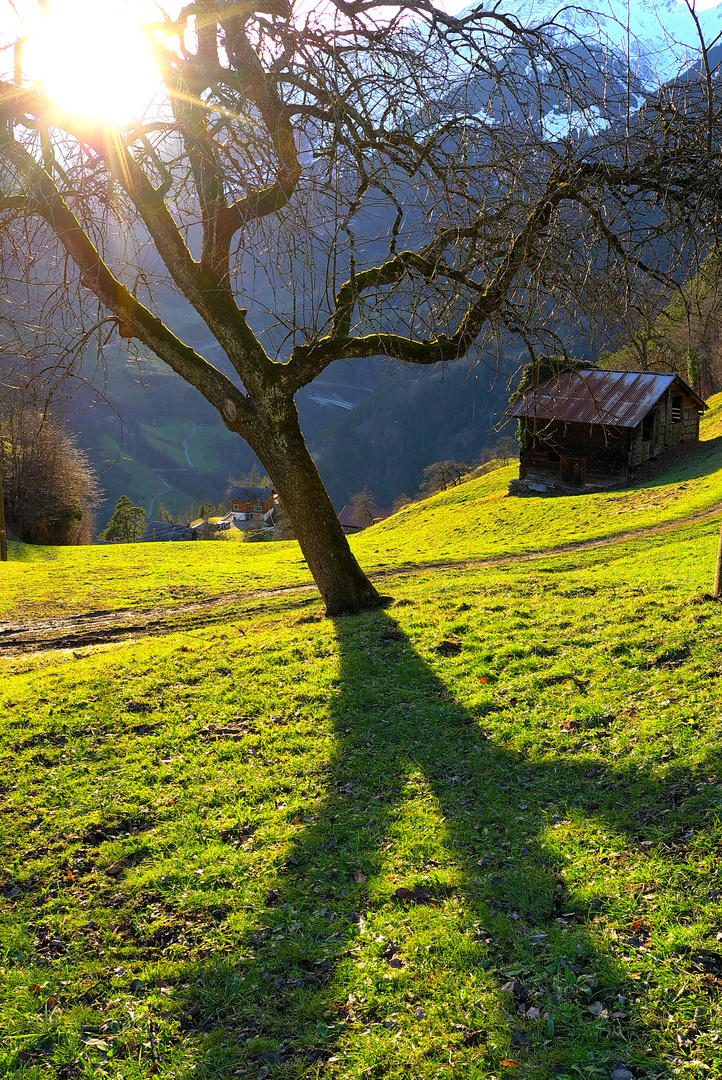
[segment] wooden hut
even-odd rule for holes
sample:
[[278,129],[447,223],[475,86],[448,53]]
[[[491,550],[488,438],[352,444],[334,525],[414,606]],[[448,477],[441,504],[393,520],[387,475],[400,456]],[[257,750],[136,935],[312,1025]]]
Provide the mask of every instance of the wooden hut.
[[548,494],[598,490],[621,485],[633,478],[640,467],[669,448],[699,440],[699,415],[708,405],[676,374],[589,369],[576,372],[563,372],[523,395],[508,411],[520,421],[520,479],[510,482],[510,494]]

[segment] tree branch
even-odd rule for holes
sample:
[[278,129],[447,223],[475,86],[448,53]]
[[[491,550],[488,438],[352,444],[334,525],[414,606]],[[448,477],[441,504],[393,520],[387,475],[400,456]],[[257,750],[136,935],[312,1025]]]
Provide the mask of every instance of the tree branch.
[[78,220],[62,197],[51,177],[16,140],[4,139],[0,145],[0,155],[13,165],[26,181],[29,193],[22,197],[28,209],[42,218],[53,231],[80,272],[82,282],[117,318],[120,335],[126,338],[135,337],[153,351],[184,379],[194,385],[227,419],[252,420],[253,408],[241,391],[225,376],[193,349],[176,337],[162,321],[136,299],[123,283],[113,275]]

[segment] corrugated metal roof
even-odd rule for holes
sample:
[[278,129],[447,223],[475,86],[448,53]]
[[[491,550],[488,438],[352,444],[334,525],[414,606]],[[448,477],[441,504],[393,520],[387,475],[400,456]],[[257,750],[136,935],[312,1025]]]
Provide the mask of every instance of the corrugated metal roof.
[[[696,394],[674,374],[663,374],[651,372],[617,372],[598,369],[575,372],[565,372],[548,380],[535,390],[529,391],[509,409],[509,416],[562,421],[572,423],[602,424],[616,427],[635,428],[675,380],[691,396],[697,398]],[[707,407],[701,399],[697,399],[702,409]]]
[[269,500],[275,490],[271,487],[266,487],[232,486],[228,493],[228,499],[250,502],[265,502]]

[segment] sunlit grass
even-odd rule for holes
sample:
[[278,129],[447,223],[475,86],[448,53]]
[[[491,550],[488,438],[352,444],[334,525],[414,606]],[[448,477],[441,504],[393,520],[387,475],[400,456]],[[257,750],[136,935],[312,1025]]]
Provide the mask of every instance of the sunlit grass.
[[[0,690],[4,784],[0,1023],[6,1075],[210,1076],[451,1077],[608,1077],[615,1062],[626,1063],[637,1078],[719,1075],[716,937],[722,915],[719,747],[720,605],[704,602],[716,548],[716,524],[706,523],[606,547],[487,569],[424,570],[391,582],[396,604],[384,612],[330,622],[307,596],[268,599],[259,613],[188,633],[4,661]],[[202,589],[228,581],[225,544],[148,546],[164,568]],[[146,600],[151,580],[127,572],[129,548],[100,549],[97,586],[125,606]],[[295,545],[240,545],[239,563],[259,579],[279,558],[283,573],[302,573]],[[419,890],[420,903],[397,898],[396,889]]]
[[[461,561],[528,553],[617,535],[636,529],[670,524],[714,509],[722,500],[722,395],[716,396],[702,426],[703,442],[697,450],[681,455],[667,470],[639,487],[606,494],[547,499],[506,497],[506,488],[517,466],[506,467],[415,504],[350,540],[364,568],[385,572],[407,564]],[[102,608],[167,605],[204,596],[242,593],[255,589],[312,583],[296,542],[245,545],[210,543],[119,545],[112,547],[35,549],[11,545],[11,562],[1,568],[0,618],[9,619]],[[135,583],[129,593],[128,578]]]

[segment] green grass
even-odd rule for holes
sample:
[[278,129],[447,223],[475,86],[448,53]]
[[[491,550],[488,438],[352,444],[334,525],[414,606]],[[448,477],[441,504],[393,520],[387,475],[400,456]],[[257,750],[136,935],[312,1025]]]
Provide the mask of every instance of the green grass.
[[[403,509],[400,513],[350,539],[364,567],[377,571],[428,563],[510,556],[618,535],[635,529],[671,524],[716,507],[722,498],[722,395],[718,395],[703,420],[701,445],[642,486],[608,494],[543,500],[507,498],[505,489],[517,466],[507,467]],[[180,550],[159,544],[88,548],[57,548],[32,555],[27,547],[10,544],[11,562],[2,568],[3,588],[0,597],[0,619],[9,619],[20,613],[36,616],[127,606],[146,607],[253,589],[311,583],[311,579],[296,543],[285,542],[275,545],[184,544]]]
[[[722,971],[722,779],[720,775],[722,605],[706,601],[717,543],[717,522],[683,520],[721,498],[718,473],[687,481],[686,499],[673,494],[677,478],[611,496],[557,500],[499,500],[495,474],[421,505],[411,515],[464,499],[466,528],[443,570],[448,534],[429,531],[415,565],[401,538],[403,516],[358,538],[359,549],[389,570],[390,609],[356,617],[325,621],[313,594],[238,600],[224,624],[116,645],[41,653],[1,661],[2,787],[0,899],[0,1068],[12,1078],[137,1077],[402,1078],[607,1077],[620,1061],[638,1078],[722,1076],[720,1037]],[[226,545],[219,543],[45,551],[15,548],[3,594],[4,613],[31,621],[44,613],[179,602],[220,592],[309,580],[295,545]],[[520,551],[515,521],[527,520],[542,552],[586,513],[601,537],[614,528],[613,500],[639,500],[634,527],[678,521],[671,531],[499,566],[464,567],[469,552],[490,552],[475,532],[490,512],[510,514],[496,531],[499,552]]]
[[0,619],[40,617],[92,610],[166,605],[280,585],[309,584],[312,579],[295,541],[273,544],[240,544],[217,541],[180,544],[141,544],[72,548],[33,549],[26,545],[10,545],[11,561],[2,568],[3,588],[0,598]]
[[152,423],[140,424],[139,427],[148,445],[155,453],[160,454],[166,459],[169,467],[184,468],[188,466],[182,444],[184,438],[190,435],[193,428],[192,422],[185,420],[179,420],[175,417],[159,416]]
[[[163,483],[150,469],[133,458],[109,435],[105,433],[98,437],[98,450],[100,457],[99,467],[102,484],[105,469],[113,468],[113,476],[117,486],[124,490],[134,492],[133,496],[143,507],[148,507],[152,498],[163,490]],[[169,492],[166,498],[176,498],[175,492]]]
[[228,461],[233,459],[237,437],[221,424],[210,426],[198,426],[187,444],[188,451],[195,468],[202,473],[213,473],[226,466]]
[[[547,499],[505,497],[509,480],[518,473],[518,465],[500,469],[476,480],[451,489],[420,503],[411,504],[392,517],[358,537],[358,552],[372,565],[377,552],[387,560],[416,563],[431,558],[479,558],[523,553],[620,534],[625,531],[672,522],[715,508],[722,497],[722,395],[716,395],[701,422],[701,445],[672,459],[664,471],[636,487],[608,493]],[[429,538],[434,548],[429,552]]]

